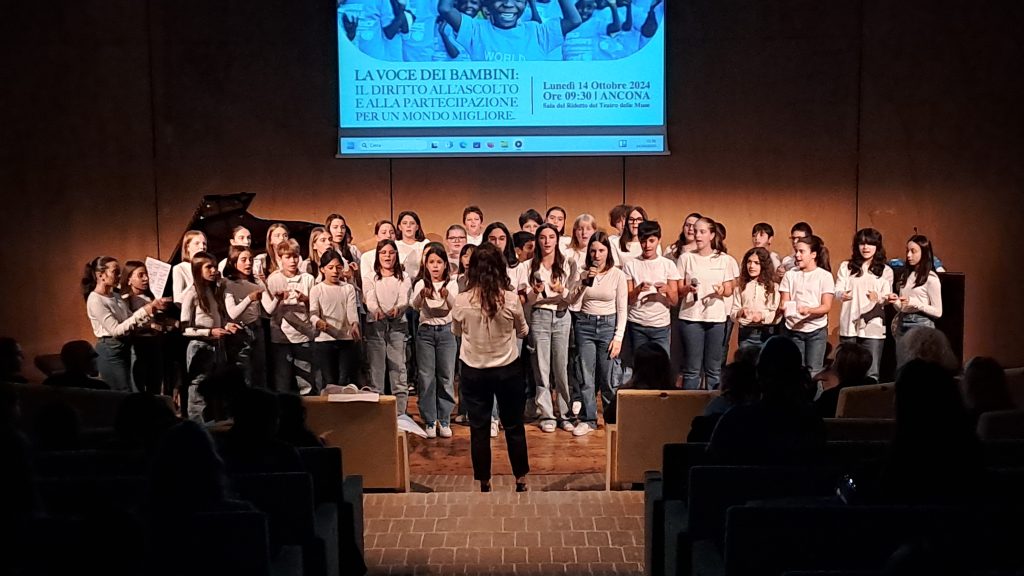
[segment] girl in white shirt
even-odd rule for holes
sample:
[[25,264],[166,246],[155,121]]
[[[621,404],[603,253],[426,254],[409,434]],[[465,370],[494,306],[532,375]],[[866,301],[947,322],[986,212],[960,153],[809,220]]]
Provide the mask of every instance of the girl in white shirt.
[[775,334],[780,296],[775,279],[775,271],[771,255],[767,249],[756,246],[745,253],[734,292],[738,297],[733,300],[732,316],[738,324],[738,347],[742,350],[748,348],[761,348],[768,339]]
[[[567,260],[572,261],[578,273],[583,270],[587,269],[586,261],[588,254],[589,241],[596,231],[596,220],[591,214],[581,214],[574,220],[572,228],[571,239],[563,249],[563,254]],[[584,368],[580,363],[579,351],[576,345],[575,336],[570,336],[569,364],[570,368],[569,373],[573,414],[579,415],[583,407],[584,400],[582,389],[583,372]],[[572,317],[573,335],[578,321],[581,304],[581,300],[575,299],[570,304],[569,310]],[[588,433],[594,428],[588,427],[581,433]]]
[[184,292],[193,284],[192,267],[190,261],[193,255],[207,250],[207,238],[203,232],[191,230],[184,234],[181,246],[181,261],[172,268],[172,286],[173,302],[181,304]]
[[262,297],[262,304],[267,313],[271,315],[271,348],[273,356],[273,388],[279,392],[292,391],[294,385],[302,395],[315,394],[312,366],[312,351],[311,342],[316,336],[316,331],[309,319],[309,295],[315,282],[311,275],[299,272],[300,253],[298,244],[293,238],[277,245],[276,252],[281,268],[269,276],[266,281],[266,289]]
[[132,332],[148,325],[155,313],[166,308],[169,302],[166,298],[157,299],[141,307],[133,313],[128,304],[114,289],[120,284],[121,268],[116,258],[103,256],[95,258],[87,263],[81,283],[86,303],[87,314],[94,334],[98,340],[95,348],[98,355],[97,362],[101,378],[114,390],[132,392],[131,363],[131,350],[128,337]]
[[[236,226],[232,231],[229,241],[229,250],[234,247],[246,248],[251,246],[251,233],[248,228],[241,226]],[[227,263],[227,258],[220,260],[218,265],[218,269],[223,276]]]
[[344,385],[356,382],[358,371],[358,343],[361,339],[360,322],[356,302],[356,291],[353,285],[341,281],[342,274],[346,266],[340,253],[329,247],[322,256],[318,267],[324,280],[312,287],[310,295],[310,318],[318,333],[313,344],[315,378],[318,388],[322,390],[329,384]]
[[565,223],[567,218],[567,214],[564,208],[557,206],[551,206],[546,212],[545,219],[547,223],[555,227],[558,234],[559,250],[565,250],[571,241],[571,237],[564,234]]
[[694,232],[695,223],[703,216],[698,213],[691,213],[686,216],[681,227],[679,236],[675,242],[671,245],[664,255],[674,261],[678,261],[682,254],[691,251],[695,249]]
[[[564,430],[571,432],[575,429],[570,417],[570,392],[568,378],[568,354],[571,320],[568,309],[576,282],[574,264],[563,256],[559,247],[557,229],[552,224],[544,224],[538,228],[534,258],[530,264],[530,290],[527,296],[527,307],[535,352],[533,366],[536,384],[536,405],[540,414],[539,426],[543,432],[554,432],[557,423]],[[557,399],[557,415],[552,404],[552,391]]]
[[392,392],[396,397],[398,415],[406,414],[408,398],[408,387],[406,357],[406,340],[409,334],[408,322],[405,313],[409,306],[410,280],[404,273],[398,254],[396,243],[391,240],[383,240],[377,243],[372,276],[364,280],[364,292],[367,309],[366,343],[371,385],[379,393],[385,393],[385,370],[388,371]]
[[878,381],[881,357],[886,334],[883,307],[888,296],[892,291],[893,271],[886,263],[886,255],[880,232],[872,228],[865,228],[855,233],[850,260],[840,263],[836,283],[836,297],[841,303],[840,325],[839,334],[841,342],[858,343],[871,353],[872,361],[867,376]]
[[224,273],[225,279],[224,299],[226,311],[230,320],[240,326],[235,338],[228,339],[229,358],[242,370],[248,386],[263,389],[267,387],[266,373],[268,367],[263,322],[265,316],[261,302],[264,287],[257,283],[252,274],[253,264],[253,252],[251,248],[235,246],[230,249]]
[[319,263],[322,256],[328,250],[332,249],[331,237],[325,227],[318,226],[311,229],[309,239],[309,256],[300,263],[300,270],[314,277],[317,281],[321,281],[320,274]]
[[596,231],[596,220],[591,214],[581,214],[574,220],[571,239],[563,251],[566,258],[573,260],[579,270],[587,269],[586,262],[589,252],[588,248],[591,238]]
[[224,338],[236,333],[239,328],[237,324],[228,321],[223,298],[224,286],[220,283],[216,260],[209,253],[202,252],[192,255],[193,286],[182,297],[181,324],[184,336],[188,339],[186,362],[188,389],[187,416],[191,419],[201,423],[207,420],[204,414],[206,406],[204,398],[199,389],[200,385],[220,366],[226,361],[226,352],[221,345]]
[[781,295],[779,311],[785,319],[785,327],[783,333],[795,343],[800,351],[805,365],[813,376],[823,369],[827,338],[828,313],[834,300],[835,284],[829,267],[827,250],[819,237],[813,235],[796,241],[794,259],[796,267],[785,273],[779,288]]
[[445,249],[440,243],[430,243],[424,253],[422,273],[412,289],[412,307],[418,310],[420,326],[415,344],[417,358],[420,414],[425,426],[428,438],[434,438],[440,432],[441,437],[449,439],[452,435],[449,420],[455,404],[453,386],[457,351],[456,340],[451,328],[451,316],[458,290],[457,282],[450,278],[450,270]]
[[253,263],[253,275],[260,281],[265,283],[270,276],[279,269],[280,265],[279,257],[276,253],[276,249],[280,243],[289,240],[290,234],[287,226],[282,223],[274,223],[267,230],[265,245],[265,253],[256,256]]
[[581,390],[582,406],[579,416],[579,422],[573,431],[573,436],[582,436],[597,428],[597,410],[595,390],[599,390],[605,408],[614,400],[616,390],[612,382],[613,361],[619,357],[625,332],[628,301],[628,288],[625,274],[613,264],[611,243],[605,233],[597,232],[590,236],[584,268],[579,274],[580,280],[574,295],[574,303],[579,307],[574,330],[576,345],[581,360],[582,374]]
[[[629,261],[639,257],[643,251],[638,234],[639,227],[641,223],[648,221],[647,212],[640,206],[635,206],[629,213],[621,236],[617,242],[613,244],[613,255],[616,265],[623,268]],[[656,248],[656,255],[661,257],[662,253],[660,243]]]
[[396,222],[399,235],[397,245],[399,253],[399,261],[403,268],[404,273],[413,278],[418,277],[422,253],[427,243],[426,238],[421,226],[421,222],[417,213],[412,211],[404,211],[399,214]]
[[907,242],[906,264],[909,272],[898,284],[898,294],[890,294],[887,300],[899,311],[893,322],[893,336],[898,340],[910,330],[917,327],[934,327],[934,320],[942,316],[942,302],[940,281],[934,267],[933,250],[928,238],[922,235],[914,235]]
[[735,279],[740,274],[735,260],[724,251],[715,222],[710,217],[700,217],[694,227],[695,250],[683,253],[678,260],[680,277],[680,309],[678,317],[681,322],[680,330],[685,352],[683,371],[684,389],[696,390],[701,388],[702,375],[706,389],[713,390],[717,388],[721,371],[726,336],[726,320],[732,308],[732,297]]
[[[374,264],[376,260],[376,246],[374,249],[367,251],[360,256],[360,261],[359,266],[361,281],[364,291],[367,284],[374,274]],[[389,220],[380,220],[374,224],[374,234],[377,243],[385,240],[396,241],[396,229],[393,223]]]

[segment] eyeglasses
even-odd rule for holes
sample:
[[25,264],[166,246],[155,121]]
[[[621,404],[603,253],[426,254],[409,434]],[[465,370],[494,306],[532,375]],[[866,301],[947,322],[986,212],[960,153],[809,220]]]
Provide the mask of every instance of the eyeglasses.
[[447,236],[447,240],[452,241],[466,241],[468,237],[462,236]]
[[629,218],[628,221],[630,223],[640,223],[645,221],[645,219],[641,217],[637,218]]

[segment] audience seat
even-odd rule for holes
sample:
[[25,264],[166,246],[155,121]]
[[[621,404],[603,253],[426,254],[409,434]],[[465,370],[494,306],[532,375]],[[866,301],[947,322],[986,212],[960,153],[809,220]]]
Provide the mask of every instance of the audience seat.
[[977,435],[982,440],[1024,440],[1024,410],[1017,409],[1013,410],[996,411],[983,413],[979,418],[977,425]]
[[895,420],[886,418],[824,418],[826,429],[826,437],[828,441],[887,441],[892,438],[895,430]]
[[1018,408],[1024,409],[1024,367],[1005,369],[1007,385],[1009,389],[1011,397]]
[[309,397],[303,399],[307,410],[307,424],[310,430],[325,440],[327,445],[341,448],[345,459],[344,466],[346,474],[362,476],[365,488],[404,491],[409,491],[409,475],[408,444],[406,433],[397,428],[396,398],[392,396],[381,396],[378,402],[330,402],[326,397]]
[[836,418],[854,418],[891,419],[895,417],[894,402],[894,393],[895,385],[891,383],[847,387],[840,390],[836,410]]
[[[129,394],[128,392],[55,387],[38,384],[12,384],[19,400],[21,428],[30,430],[39,410],[48,405],[57,402],[65,402],[77,410],[81,429],[113,428],[118,410],[122,402]],[[171,398],[163,397],[169,406],[173,407]]]
[[703,414],[708,403],[717,395],[718,391],[694,391],[620,390],[617,394],[617,424],[607,426],[606,475],[606,489],[620,488],[622,484],[643,483],[645,472],[652,470],[661,471],[663,451],[664,444],[682,441],[687,437],[693,417]]

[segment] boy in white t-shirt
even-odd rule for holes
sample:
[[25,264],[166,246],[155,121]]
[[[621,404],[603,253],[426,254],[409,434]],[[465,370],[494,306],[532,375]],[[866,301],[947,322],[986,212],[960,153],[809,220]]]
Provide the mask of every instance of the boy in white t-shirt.
[[579,13],[571,0],[558,0],[563,15],[561,19],[552,19],[542,23],[531,21],[520,22],[527,4],[522,0],[487,0],[482,7],[488,20],[464,18],[462,12],[456,9],[454,0],[439,0],[438,12],[456,33],[456,40],[469,50],[472,60],[479,61],[508,61],[545,60],[548,53],[553,49],[561,46],[566,35],[582,23]]
[[678,282],[681,276],[675,263],[658,255],[661,238],[661,228],[657,221],[648,220],[639,224],[637,232],[642,251],[640,256],[627,262],[623,269],[626,274],[629,306],[627,316],[626,337],[632,350],[648,342],[655,342],[663,347],[667,354],[670,350],[671,317],[670,308],[678,304]]

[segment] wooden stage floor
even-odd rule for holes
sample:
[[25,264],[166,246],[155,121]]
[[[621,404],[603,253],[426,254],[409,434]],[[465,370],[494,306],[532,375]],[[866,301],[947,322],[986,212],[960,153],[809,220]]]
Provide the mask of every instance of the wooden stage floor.
[[[542,432],[535,423],[526,423],[526,429],[531,475],[549,475],[604,474],[606,462],[606,437],[603,422],[597,430],[585,436],[575,437],[569,432],[559,429],[552,433]],[[452,423],[453,437],[448,439],[441,438],[427,439],[410,434],[410,471],[415,482],[417,476],[433,476],[472,475],[470,452],[470,430],[468,426]],[[497,475],[511,474],[503,431],[499,431],[498,437],[491,439],[492,453],[492,474]],[[419,423],[419,414],[416,396],[410,396],[407,412]]]

